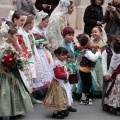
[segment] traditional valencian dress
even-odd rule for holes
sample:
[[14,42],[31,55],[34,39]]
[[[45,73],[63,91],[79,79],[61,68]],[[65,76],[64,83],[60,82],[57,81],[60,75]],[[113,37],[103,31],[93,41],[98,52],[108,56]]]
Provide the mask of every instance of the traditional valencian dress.
[[73,101],[72,96],[70,83],[67,81],[65,80],[67,80],[69,76],[67,72],[67,67],[66,67],[64,62],[57,59],[55,62],[54,67],[54,73],[55,75],[53,79],[49,90],[46,96],[44,101],[44,105],[48,108],[54,110],[66,110],[68,106],[71,106],[71,104]]
[[[94,79],[92,82],[92,90],[93,94],[97,95],[101,95],[103,83],[103,79],[102,66],[102,57],[100,57],[97,61],[94,69],[96,74],[96,80],[97,78],[96,83],[95,83]],[[104,50],[105,48],[103,47],[106,47],[106,44],[103,40],[101,44],[102,45],[98,45],[95,41],[94,39],[92,42],[92,46],[97,46]],[[95,77],[94,74],[93,77]]]
[[[35,59],[36,63],[35,65],[36,67],[37,78],[35,80],[34,78],[33,89],[35,91],[42,88],[47,88],[49,87],[54,75],[53,68],[53,61],[51,53],[44,47],[46,46],[43,46],[42,42],[40,45],[39,43],[39,47],[38,45],[36,51],[35,49],[36,53],[35,51],[35,57],[37,54],[37,57],[39,57],[41,61],[41,66],[40,66],[41,68],[38,67],[37,60],[39,63],[38,59]],[[39,31],[41,30],[36,26],[35,25],[32,31],[33,33],[39,36],[40,36],[42,35],[44,38],[45,34],[45,28],[43,31]],[[42,69],[43,71],[43,75],[41,74],[40,73],[39,69]],[[40,76],[42,75],[43,77]]]
[[[24,114],[28,112],[33,111],[33,107],[32,104],[31,99],[28,92],[29,91],[25,85],[19,71],[21,71],[16,67],[18,66],[14,66],[14,68],[10,67],[8,67],[9,71],[7,69],[7,71],[3,68],[2,67],[3,62],[5,62],[0,59],[0,65],[1,63],[0,70],[0,116],[14,116]],[[12,44],[8,44],[7,42],[4,42],[0,44],[0,58],[2,58],[3,58],[4,54],[3,56],[4,51],[8,49],[9,47],[15,52],[16,52]],[[9,58],[9,60],[12,60],[12,58]]]
[[117,109],[119,112],[120,110],[120,54],[118,54],[114,53],[111,60],[110,66],[108,71],[108,75],[111,76],[111,80],[108,85],[107,91],[105,97],[104,103],[110,107]]
[[[113,49],[109,46],[102,52],[102,66],[103,76],[106,76],[107,74],[107,72],[109,68],[111,60],[112,57],[114,52],[113,53]],[[109,81],[103,79],[103,84],[102,97],[102,105],[104,105],[104,100],[106,92],[108,85]]]

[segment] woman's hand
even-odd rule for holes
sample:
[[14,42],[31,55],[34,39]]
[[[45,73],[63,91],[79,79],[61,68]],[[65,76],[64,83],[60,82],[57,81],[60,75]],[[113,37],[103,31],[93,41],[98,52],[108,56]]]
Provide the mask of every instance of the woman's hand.
[[43,41],[43,45],[45,46],[49,44],[49,41],[47,39],[44,43]]
[[102,25],[104,23],[101,21],[97,21],[97,25]]
[[110,6],[110,11],[112,12],[116,11],[116,7],[112,6]]

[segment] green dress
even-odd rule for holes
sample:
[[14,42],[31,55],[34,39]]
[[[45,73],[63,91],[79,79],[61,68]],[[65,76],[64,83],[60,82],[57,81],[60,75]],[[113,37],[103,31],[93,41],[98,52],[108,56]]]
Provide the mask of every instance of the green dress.
[[[2,72],[2,70],[0,67],[0,117],[7,116],[14,116],[24,114],[28,112],[29,112],[33,111],[33,107],[30,96],[25,86],[24,85],[18,69],[16,68],[11,69],[13,68],[11,68],[9,72],[6,72],[10,75],[12,73],[12,78]],[[9,44],[5,42],[4,45],[0,45],[0,49],[2,52],[0,52],[0,57],[1,57],[4,50],[9,46]],[[11,79],[14,78],[14,82],[13,79]]]
[[[95,95],[101,95],[103,83],[103,79],[102,66],[102,57],[100,57],[97,61],[94,69],[96,74],[98,86],[95,87],[95,89],[92,89],[92,93]],[[92,44],[92,46],[98,46],[103,49],[106,49],[104,48],[108,45],[103,41],[102,41],[101,45],[98,45],[93,39]],[[94,84],[91,86],[95,86],[95,82],[93,80],[92,84]]]

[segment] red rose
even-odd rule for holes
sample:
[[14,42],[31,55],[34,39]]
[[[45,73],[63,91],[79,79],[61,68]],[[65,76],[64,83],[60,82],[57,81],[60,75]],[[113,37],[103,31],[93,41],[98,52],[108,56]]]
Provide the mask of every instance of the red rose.
[[10,53],[6,54],[3,58],[4,59],[3,64],[9,67],[11,67],[14,63],[14,58],[12,54]]
[[24,41],[23,40],[22,36],[19,36],[18,39],[19,44],[20,44]]

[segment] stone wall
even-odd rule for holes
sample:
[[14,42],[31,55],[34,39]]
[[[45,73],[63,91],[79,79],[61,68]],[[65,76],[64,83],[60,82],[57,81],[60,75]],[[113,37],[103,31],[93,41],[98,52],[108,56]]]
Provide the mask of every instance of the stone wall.
[[[70,23],[73,28],[78,29],[82,31],[84,26],[83,19],[84,12],[87,5],[88,6],[90,4],[90,0],[74,0],[75,7],[74,10],[73,14],[68,16],[68,19]],[[17,9],[15,8],[15,4],[14,6],[13,3],[15,0],[0,0],[0,17],[5,16],[7,16],[9,11],[10,10],[12,9],[13,10]],[[110,0],[105,0],[105,4],[103,5],[104,11],[107,4]],[[34,4],[35,1],[36,0],[32,0]]]

